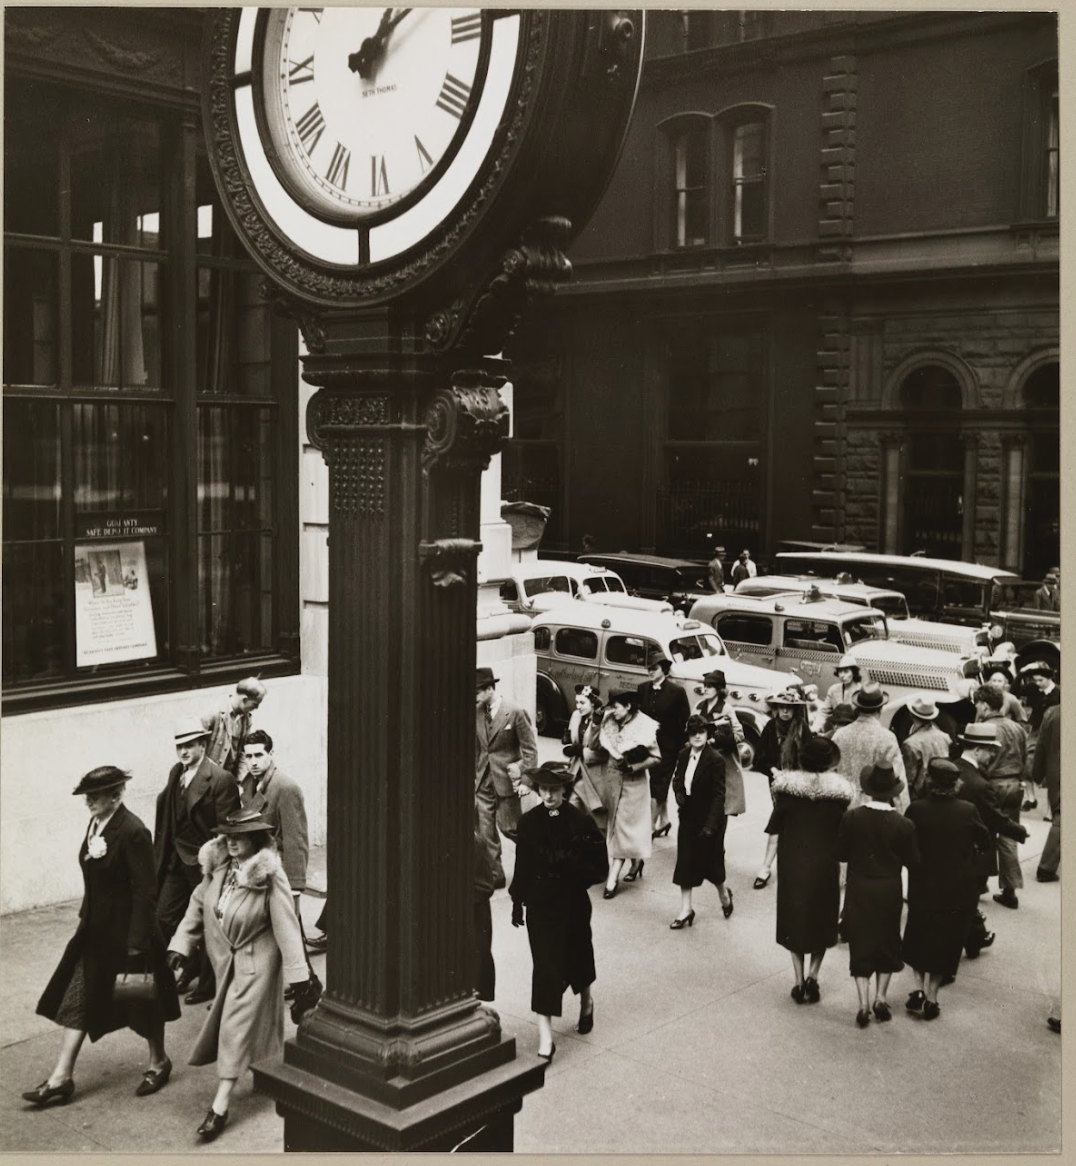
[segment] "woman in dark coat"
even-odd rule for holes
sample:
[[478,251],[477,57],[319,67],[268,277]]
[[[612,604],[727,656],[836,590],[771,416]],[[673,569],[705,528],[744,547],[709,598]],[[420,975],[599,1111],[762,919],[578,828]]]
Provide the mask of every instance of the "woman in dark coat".
[[[687,721],[688,745],[679,753],[672,783],[679,814],[676,864],[672,881],[681,888],[681,909],[669,928],[676,930],[692,926],[695,914],[692,904],[692,890],[708,879],[717,887],[725,919],[733,912],[732,893],[725,888],[724,838],[726,822],[725,809],[726,774],[723,756],[707,742],[711,726],[704,717],[694,714]],[[721,739],[721,748],[736,747],[730,728],[722,726],[713,730]]]
[[606,845],[591,816],[565,802],[565,791],[573,775],[561,764],[549,762],[524,774],[528,783],[537,788],[542,804],[522,815],[517,832],[515,871],[509,892],[513,901],[512,924],[518,927],[524,923],[524,908],[533,964],[531,1006],[538,1015],[539,1056],[550,1060],[555,1052],[550,1018],[562,1015],[562,995],[568,985],[581,997],[577,1030],[584,1035],[593,1029],[593,1001],[590,988],[596,976],[591,929],[591,904],[587,888],[606,879],[608,867]]
[[920,857],[919,866],[909,872],[908,913],[903,942],[903,957],[912,967],[917,987],[909,996],[905,1007],[931,1021],[940,1014],[937,993],[943,978],[955,975],[968,930],[977,909],[978,889],[977,854],[992,846],[992,838],[973,803],[956,796],[961,774],[957,764],[937,757],[929,762],[926,783],[927,795],[910,803],[905,815],[915,826]]
[[[772,800],[774,774],[778,771],[794,771],[800,769],[800,750],[812,735],[807,719],[807,701],[802,691],[793,686],[766,699],[772,716],[763,729],[754,762],[755,770],[767,775]],[[754,889],[762,889],[768,885],[777,853],[777,841],[774,835],[768,839],[763,863],[754,881]]]
[[[772,789],[776,803],[765,831],[778,838],[777,851],[781,873],[777,890],[777,942],[791,953],[796,982],[790,994],[797,1003],[819,1001],[818,974],[826,949],[837,944],[840,890],[837,839],[841,819],[854,794],[851,784],[834,770],[840,759],[839,748],[826,738],[814,737],[803,746],[800,756],[800,769],[780,772],[775,777]],[[805,953],[811,953],[809,973],[804,975]]]
[[[173,974],[167,966],[165,944],[156,921],[156,879],[151,835],[142,821],[123,806],[123,792],[130,775],[114,766],[101,766],[86,774],[72,793],[84,796],[92,819],[79,853],[85,888],[76,931],[35,1010],[64,1028],[60,1054],[52,1074],[34,1090],[23,1093],[23,1098],[40,1107],[56,1101],[64,1105],[74,1094],[73,1068],[86,1035],[93,1043],[106,1033],[128,1027],[147,1040],[150,1061],[135,1092],[139,1097],[155,1093],[167,1083],[172,1067],[164,1045],[165,1021],[179,1019],[180,1012]],[[122,1005],[112,999],[117,974],[151,971],[156,987],[156,998]]]
[[878,765],[863,768],[859,778],[860,787],[870,800],[844,814],[838,836],[838,858],[848,863],[843,925],[849,945],[850,973],[855,978],[860,1005],[855,1022],[865,1028],[870,1020],[870,979],[873,974],[877,980],[872,1012],[878,1021],[888,1021],[892,1016],[886,997],[892,973],[902,970],[900,926],[903,907],[901,867],[914,868],[919,862],[915,828],[911,821],[894,811],[893,802],[905,786],[890,766]]

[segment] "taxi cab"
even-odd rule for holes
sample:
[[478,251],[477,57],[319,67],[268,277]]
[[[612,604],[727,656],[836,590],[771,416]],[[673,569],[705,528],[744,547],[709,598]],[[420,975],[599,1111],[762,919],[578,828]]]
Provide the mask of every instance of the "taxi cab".
[[670,615],[599,608],[585,603],[558,608],[535,619],[532,626],[537,662],[536,724],[540,733],[555,733],[569,717],[575,702],[575,685],[586,683],[597,686],[606,701],[611,693],[636,687],[648,679],[647,656],[658,649],[671,661],[670,678],[684,686],[693,711],[702,696],[701,678],[712,670],[724,671],[729,691],[728,697],[741,720],[749,748],[746,765],[768,718],[765,696],[788,686],[789,674],[732,658],[716,632],[704,623]]
[[888,725],[900,714],[896,729],[905,718],[902,712],[910,698],[925,692],[941,703],[966,701],[969,680],[979,673],[979,656],[962,658],[956,653],[896,642],[890,638],[885,614],[877,609],[842,600],[782,594],[764,598],[735,594],[710,596],[694,604],[690,619],[715,627],[734,659],[797,674],[807,683],[816,685],[822,695],[836,680],[836,667],[841,655],[852,653],[865,676],[878,683],[889,695],[881,720]]
[[968,626],[934,621],[911,616],[905,596],[898,590],[877,587],[845,577],[821,578],[809,575],[774,575],[745,579],[736,586],[734,595],[771,596],[782,594],[808,598],[815,589],[822,597],[839,599],[849,603],[875,608],[886,615],[890,641],[959,653],[971,657],[985,644],[987,633]]
[[653,613],[672,613],[672,603],[630,594],[616,571],[592,564],[539,558],[514,564],[510,577],[500,584],[500,598],[511,611],[534,616],[551,610],[574,599],[587,600],[599,605],[647,611]]

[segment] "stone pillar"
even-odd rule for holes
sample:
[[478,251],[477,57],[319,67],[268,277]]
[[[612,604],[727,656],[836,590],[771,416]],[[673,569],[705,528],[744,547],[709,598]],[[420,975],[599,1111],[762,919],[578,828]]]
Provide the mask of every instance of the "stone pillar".
[[1027,452],[1027,433],[1006,433],[1002,438],[1002,466],[999,563],[1001,567],[1022,574]]
[[448,372],[429,358],[408,353],[407,329],[388,318],[348,325],[335,356],[332,336],[304,361],[304,379],[320,387],[308,406],[308,435],[329,462],[329,590],[328,873],[329,945],[325,996],[285,1048],[283,1062],[255,1066],[255,1086],[273,1097],[284,1120],[286,1150],[449,1150],[469,1138],[469,1148],[512,1149],[512,1122],[524,1093],[541,1086],[545,1064],[532,1055],[516,1059],[514,1040],[502,1036],[497,1013],[479,1004],[474,992],[471,903],[473,872],[473,678],[480,473],[506,434],[507,411],[497,393],[504,379],[495,360]]
[[975,561],[975,546],[979,433],[972,431],[963,431],[960,438],[964,448],[964,467],[962,493],[962,558],[966,561]]
[[880,456],[880,553],[899,554],[902,523],[901,508],[903,495],[901,477],[901,456],[903,436],[898,430],[878,433]]

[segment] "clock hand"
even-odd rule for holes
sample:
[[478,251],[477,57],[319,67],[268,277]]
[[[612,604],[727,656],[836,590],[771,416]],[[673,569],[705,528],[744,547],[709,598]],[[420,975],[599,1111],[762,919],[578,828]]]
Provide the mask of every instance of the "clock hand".
[[364,40],[358,52],[349,55],[348,62],[350,70],[358,73],[364,79],[370,79],[377,63],[384,54],[385,43],[389,34],[412,9],[408,8],[401,9],[394,14],[394,9],[388,7],[383,14],[378,27],[374,34]]

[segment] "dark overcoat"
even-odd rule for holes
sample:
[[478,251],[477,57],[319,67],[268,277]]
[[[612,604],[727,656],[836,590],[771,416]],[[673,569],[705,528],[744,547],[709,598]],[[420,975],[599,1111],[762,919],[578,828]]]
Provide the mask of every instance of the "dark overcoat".
[[687,694],[681,685],[666,679],[656,691],[649,680],[638,685],[639,710],[657,722],[657,741],[662,760],[648,770],[651,797],[659,802],[665,801],[677,756],[686,739],[686,724],[691,712]]
[[[55,1020],[75,969],[81,960],[84,982],[87,1032],[92,1042],[111,1031],[128,1027],[146,1038],[153,1033],[160,1012],[165,1020],[177,1020],[180,1013],[174,978],[166,963],[166,945],[156,920],[156,885],[150,833],[140,819],[121,804],[101,833],[107,851],[101,858],[90,858],[85,837],[78,855],[84,880],[84,895],[79,914],[79,924],[38,1004],[37,1013]],[[118,1005],[111,999],[116,976],[128,970],[140,970],[145,966],[152,970],[158,991],[158,1002]],[[128,957],[129,949],[143,954],[138,958]]]
[[577,993],[596,979],[590,922],[591,904],[587,888],[606,879],[608,872],[607,846],[591,816],[564,801],[554,814],[542,804],[523,815],[519,825],[514,876],[509,892],[514,902],[524,904],[533,964],[531,1008],[540,1015],[561,1016],[563,991],[569,986]]
[[991,844],[976,856],[976,870],[981,879],[996,875],[998,871],[996,848],[996,838],[998,833],[1022,842],[1026,837],[1026,830],[1018,823],[1014,823],[1002,809],[992,784],[979,769],[962,758],[958,758],[955,763],[960,770],[960,782],[957,788],[957,797],[973,804],[990,835]]
[[724,840],[726,819],[724,810],[726,778],[725,763],[720,753],[708,744],[703,746],[693,777],[691,793],[686,794],[686,772],[691,753],[690,745],[679,753],[672,781],[673,790],[679,812],[679,823],[677,839],[677,857],[673,878],[674,884],[683,887],[698,887],[706,879],[719,886],[725,882]]
[[[214,837],[218,825],[240,805],[240,792],[235,778],[206,756],[200,764],[185,793],[192,822],[199,835],[199,846]],[[170,810],[176,784],[181,780],[183,765],[178,762],[170,771],[166,785],[157,798],[153,847],[156,866],[156,882],[159,890],[162,885],[174,852],[174,821]]]

